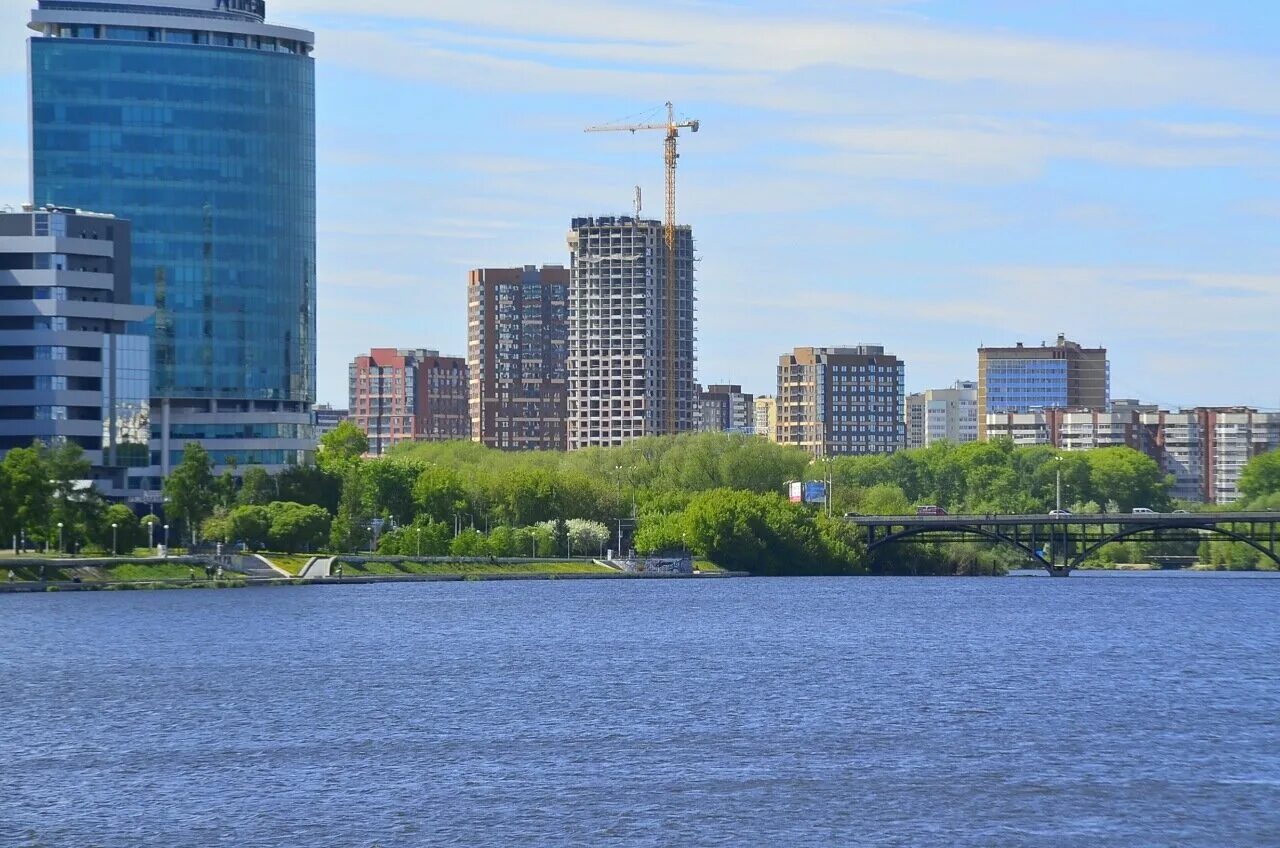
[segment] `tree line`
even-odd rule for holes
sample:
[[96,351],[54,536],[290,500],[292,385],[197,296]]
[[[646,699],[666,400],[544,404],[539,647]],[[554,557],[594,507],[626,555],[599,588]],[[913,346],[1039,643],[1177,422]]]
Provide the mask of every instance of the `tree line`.
[[[1060,481],[1063,507],[1076,512],[1128,511],[1136,507],[1171,510],[1171,482],[1148,456],[1124,447],[1066,454],[1048,447],[1017,448],[1007,441],[954,445],[945,444],[893,454],[813,460],[806,452],[752,437],[714,433],[637,440],[625,446],[564,453],[510,453],[467,442],[401,444],[385,458],[368,459],[366,435],[348,421],[323,438],[315,465],[291,467],[273,476],[257,466],[215,477],[210,457],[199,445],[190,444],[165,484],[164,521],[171,525],[173,541],[199,539],[280,551],[378,552],[411,556],[589,556],[618,546],[618,533],[641,554],[686,551],[728,567],[762,573],[851,573],[902,570],[995,570],[1008,564],[1007,556],[975,546],[928,547],[891,559],[868,559],[860,536],[839,518],[845,513],[910,514],[921,504],[937,505],[953,513],[1041,514],[1056,507]],[[113,522],[123,551],[149,535],[126,505],[109,505],[73,485],[88,474],[87,462],[74,446],[36,447],[10,451],[0,465],[0,528],[43,543],[61,520],[65,534],[107,550]],[[1240,485],[1247,501],[1280,506],[1280,457],[1272,453],[1251,462]],[[833,519],[822,510],[789,502],[784,495],[788,482],[831,478]],[[1212,547],[1205,553],[1242,559],[1235,547]]]

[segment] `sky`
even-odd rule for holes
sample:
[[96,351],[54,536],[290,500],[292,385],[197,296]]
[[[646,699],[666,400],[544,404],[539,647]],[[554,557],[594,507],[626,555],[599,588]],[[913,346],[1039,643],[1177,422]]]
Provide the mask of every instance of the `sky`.
[[[1111,351],[1113,395],[1173,406],[1233,404],[1280,408],[1277,327],[1280,317],[1280,91],[1280,5],[1247,0],[1069,0],[742,0],[268,0],[269,20],[317,31],[319,401],[346,406],[347,362],[370,347],[423,347],[465,355],[467,269],[568,263],[566,231],[573,216],[630,213],[635,185],[642,186],[647,215],[662,215],[662,133],[582,133],[585,126],[658,115],[666,99],[703,129],[681,137],[679,221],[693,226],[698,256],[698,374],[702,383],[740,382],[748,392],[773,393],[777,356],[799,345],[881,344],[906,360],[909,390],[943,387],[976,376],[976,347],[1069,338]],[[23,202],[29,193],[25,53],[28,1],[0,0],[0,204]]]

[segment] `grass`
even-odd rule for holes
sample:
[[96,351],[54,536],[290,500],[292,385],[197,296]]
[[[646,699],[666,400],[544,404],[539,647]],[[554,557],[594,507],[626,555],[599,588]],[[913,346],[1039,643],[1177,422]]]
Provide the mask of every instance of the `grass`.
[[589,562],[540,562],[525,564],[478,563],[464,562],[442,563],[420,563],[406,562],[402,563],[370,562],[359,565],[342,563],[343,576],[348,577],[375,575],[448,575],[481,576],[527,574],[587,574],[614,573],[612,569]]
[[293,576],[297,576],[315,555],[311,554],[297,554],[263,553],[261,555],[275,565]]
[[694,559],[694,566],[697,571],[711,573],[721,573],[728,570],[706,559],[699,557]]

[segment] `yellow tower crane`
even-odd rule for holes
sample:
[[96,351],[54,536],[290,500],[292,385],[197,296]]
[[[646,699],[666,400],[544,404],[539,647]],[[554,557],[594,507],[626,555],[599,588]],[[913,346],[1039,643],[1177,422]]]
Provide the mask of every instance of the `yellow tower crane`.
[[666,435],[677,434],[679,423],[677,405],[678,336],[679,318],[676,303],[678,288],[676,278],[676,169],[679,156],[677,144],[680,129],[686,128],[696,133],[700,127],[700,120],[676,121],[673,104],[666,102],[667,123],[626,125],[616,124],[588,127],[585,132],[631,132],[657,130],[665,131],[666,218],[664,228],[666,253],[665,282],[666,309],[663,322],[664,340],[665,401],[664,420]]

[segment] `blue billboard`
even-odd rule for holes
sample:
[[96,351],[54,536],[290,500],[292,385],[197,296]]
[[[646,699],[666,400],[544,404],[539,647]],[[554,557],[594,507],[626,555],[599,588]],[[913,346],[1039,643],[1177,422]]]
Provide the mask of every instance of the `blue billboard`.
[[804,487],[804,500],[807,503],[824,504],[827,502],[827,489],[825,481],[807,481]]

